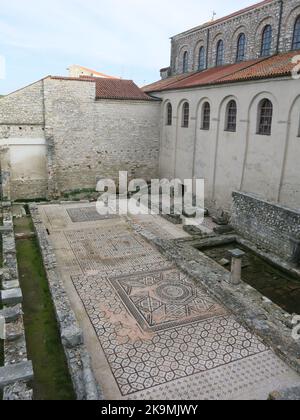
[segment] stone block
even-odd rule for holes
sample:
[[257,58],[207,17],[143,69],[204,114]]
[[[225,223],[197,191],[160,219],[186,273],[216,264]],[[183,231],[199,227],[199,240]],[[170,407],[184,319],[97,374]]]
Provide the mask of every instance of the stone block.
[[18,364],[10,365],[0,368],[0,390],[7,386],[14,383],[21,382],[27,382],[33,379],[34,376],[32,362],[26,361]]
[[13,289],[17,289],[20,288],[20,284],[18,280],[13,280],[9,281],[3,281],[2,284],[2,289],[5,291]]
[[15,305],[21,303],[22,303],[23,299],[22,292],[20,288],[15,289],[5,290],[1,291],[1,300],[2,304],[8,306]]
[[7,324],[8,323],[14,322],[17,320],[23,315],[21,304],[18,304],[18,305],[0,310],[0,316],[4,317]]
[[75,347],[83,344],[83,334],[81,330],[75,325],[70,325],[70,326],[63,328],[62,332],[61,333],[62,344],[68,348],[73,348]]

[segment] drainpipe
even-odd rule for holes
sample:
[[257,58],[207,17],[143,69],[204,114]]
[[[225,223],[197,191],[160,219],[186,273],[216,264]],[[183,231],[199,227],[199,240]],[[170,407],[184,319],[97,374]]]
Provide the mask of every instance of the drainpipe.
[[279,19],[278,36],[277,41],[276,54],[280,53],[279,52],[280,46],[281,30],[283,14],[283,0],[281,0],[280,3],[280,10]]

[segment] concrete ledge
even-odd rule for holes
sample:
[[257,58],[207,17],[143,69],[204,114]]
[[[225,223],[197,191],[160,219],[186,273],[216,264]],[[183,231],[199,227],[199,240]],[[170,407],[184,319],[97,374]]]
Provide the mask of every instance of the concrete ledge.
[[23,302],[23,297],[22,292],[20,288],[18,288],[16,289],[5,290],[1,291],[1,300],[2,304],[8,306],[15,305]]
[[10,365],[0,368],[0,388],[2,389],[7,386],[19,382],[27,382],[33,379],[33,367],[31,361],[26,361],[28,362],[24,362],[14,365]]

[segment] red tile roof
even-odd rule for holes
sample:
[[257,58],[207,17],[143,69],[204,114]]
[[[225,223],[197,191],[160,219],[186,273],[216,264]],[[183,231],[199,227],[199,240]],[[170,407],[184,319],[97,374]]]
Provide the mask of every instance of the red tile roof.
[[56,80],[70,81],[91,82],[95,83],[96,87],[96,99],[109,99],[128,100],[157,101],[157,99],[153,98],[148,95],[141,89],[131,80],[127,80],[110,78],[104,78],[85,76],[81,76],[78,78],[55,76],[50,76],[51,79]]
[[132,81],[131,80],[111,79],[100,79],[95,79],[96,83],[96,99],[122,99],[141,100],[150,101],[154,99],[149,96]]
[[276,55],[271,57],[258,59],[224,66],[211,68],[202,72],[192,73],[178,76],[174,76],[154,83],[143,88],[144,92],[150,93],[160,91],[181,89],[237,82],[242,81],[265,79],[280,77],[290,76],[292,69],[296,66],[292,62],[292,58],[300,53],[300,52],[294,51],[288,53]]

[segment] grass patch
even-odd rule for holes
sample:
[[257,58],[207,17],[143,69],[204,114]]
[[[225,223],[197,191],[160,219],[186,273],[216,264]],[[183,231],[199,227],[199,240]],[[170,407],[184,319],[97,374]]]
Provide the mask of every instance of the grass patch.
[[[74,400],[75,396],[64,353],[60,338],[59,332],[52,301],[38,244],[36,238],[17,240],[17,254],[19,269],[20,282],[23,293],[23,300],[24,322],[25,326],[28,357],[33,363],[35,377],[33,385],[35,400]],[[30,217],[24,217],[15,221],[16,232],[25,232],[34,231]]]
[[[0,340],[0,367],[4,366],[4,341],[2,340]],[[2,248],[2,235],[0,235],[0,267],[3,267],[3,263]],[[1,389],[0,392],[0,402],[3,398],[3,393]],[[1,303],[0,302],[0,311],[3,307]],[[2,226],[2,222],[1,220],[1,224]]]

